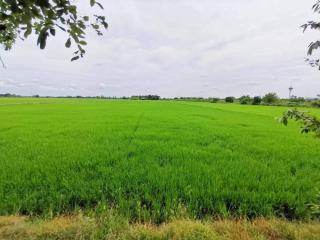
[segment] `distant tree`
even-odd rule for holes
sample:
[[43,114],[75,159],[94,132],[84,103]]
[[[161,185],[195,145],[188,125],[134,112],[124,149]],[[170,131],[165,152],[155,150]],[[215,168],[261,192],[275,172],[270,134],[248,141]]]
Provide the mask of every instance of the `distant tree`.
[[[90,16],[84,15],[79,15],[77,5],[71,0],[0,0],[0,45],[4,46],[5,50],[11,49],[17,38],[26,39],[29,35],[33,34],[37,35],[37,43],[43,50],[46,46],[47,40],[49,36],[55,36],[57,29],[67,33],[67,39],[65,43],[65,47],[70,48],[72,44],[75,44],[76,49],[74,52],[74,56],[71,60],[76,60],[84,56],[85,52],[84,47],[88,43],[84,40],[85,38],[87,29],[92,28],[99,36],[102,35],[101,28],[107,28],[108,26],[105,20],[105,16],[95,15]],[[98,5],[103,10],[103,6],[95,0],[87,0],[90,4],[91,7]]]
[[131,98],[129,99],[134,100],[160,100],[160,96],[156,95],[141,95],[137,96],[131,96]]
[[251,99],[249,95],[244,95],[246,96],[241,96],[239,99],[239,103],[241,104],[245,104],[243,105],[248,104],[251,102]]
[[297,103],[301,102],[305,102],[305,99],[302,97],[293,97],[295,98],[291,98],[290,101],[291,102]]
[[233,103],[235,99],[234,97],[230,96],[228,97],[226,97],[225,100],[226,103]]
[[217,98],[209,98],[209,100],[208,98],[209,102],[214,103],[216,103],[221,99]]
[[252,101],[252,105],[260,105],[262,101],[261,97],[257,96],[255,96]]
[[267,104],[271,104],[276,103],[279,99],[278,95],[275,93],[267,93],[262,99],[263,102]]
[[[309,28],[315,30],[320,30],[320,22],[318,21],[308,21],[307,23],[301,26],[302,27],[304,32]],[[316,40],[318,41],[311,42],[309,46],[307,54],[310,55],[312,55],[314,51],[320,48],[320,40]],[[320,71],[320,59],[311,59],[307,58],[306,61],[308,61],[311,66],[314,67],[318,67]],[[317,0],[317,1],[313,6],[312,8],[315,13],[320,13],[320,0]]]
[[145,98],[148,100],[160,100],[160,96],[156,95],[147,95]]
[[5,94],[0,94],[0,97],[20,97],[22,96],[14,94],[8,93],[3,93]]

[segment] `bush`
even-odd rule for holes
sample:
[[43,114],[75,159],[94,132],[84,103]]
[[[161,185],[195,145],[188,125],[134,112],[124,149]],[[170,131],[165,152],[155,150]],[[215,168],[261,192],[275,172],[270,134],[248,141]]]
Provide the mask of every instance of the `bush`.
[[233,103],[235,98],[231,96],[230,97],[226,97],[225,100],[226,103]]
[[265,95],[262,99],[263,102],[267,104],[272,104],[277,102],[278,100],[279,102],[279,98],[277,94],[275,93],[269,93]]
[[252,101],[252,105],[260,105],[262,101],[261,97],[257,96],[255,96]]
[[160,100],[160,96],[156,95],[141,95],[137,96],[131,96],[131,98],[129,99],[134,100]]
[[251,99],[249,95],[245,95],[247,96],[241,96],[239,99],[240,104],[249,104],[251,101]]
[[298,97],[296,98],[292,98],[290,100],[289,98],[290,102],[297,103],[301,103],[305,102],[305,99],[302,97]]
[[208,100],[212,103],[216,103],[221,99],[217,98],[211,98]]
[[320,101],[315,101],[311,103],[311,106],[315,107],[320,108]]

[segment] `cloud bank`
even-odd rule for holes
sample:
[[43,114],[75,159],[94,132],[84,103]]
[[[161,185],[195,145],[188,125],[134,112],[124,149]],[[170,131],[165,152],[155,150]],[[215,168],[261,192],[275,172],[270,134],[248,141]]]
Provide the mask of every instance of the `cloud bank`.
[[[320,72],[308,66],[304,61],[308,43],[319,38],[318,33],[308,32],[304,35],[299,26],[305,22],[316,17],[310,9],[315,0],[267,0],[241,0],[235,1],[224,0],[102,0],[110,28],[101,39],[92,33],[88,37],[87,57],[76,62],[70,63],[72,51],[64,48],[65,37],[62,32],[55,38],[50,38],[45,51],[38,50],[34,38],[19,43],[9,52],[0,51],[8,69],[0,69],[0,92],[9,92],[27,95],[39,94],[44,95],[95,95],[116,96],[144,94],[156,94],[167,97],[184,96],[223,97],[229,95],[239,96],[244,94],[261,95],[272,90],[283,96],[287,96],[289,84],[293,84],[295,95],[312,97],[320,93]],[[81,0],[81,11],[85,13],[92,10]]]

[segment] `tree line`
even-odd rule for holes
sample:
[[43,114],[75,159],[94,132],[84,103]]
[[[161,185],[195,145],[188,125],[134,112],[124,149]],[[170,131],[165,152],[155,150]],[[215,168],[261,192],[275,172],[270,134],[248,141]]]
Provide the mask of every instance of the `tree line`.
[[306,99],[302,97],[294,97],[289,99],[285,99],[281,98],[275,93],[271,92],[266,94],[263,96],[256,96],[252,97],[249,95],[244,95],[238,98],[230,96],[224,98],[212,97],[175,97],[167,98],[152,94],[144,95],[122,96],[121,97],[115,96],[106,96],[102,95],[96,96],[83,96],[79,95],[71,96],[70,95],[64,96],[41,96],[37,94],[30,96],[25,96],[9,93],[0,94],[0,98],[1,97],[11,98],[9,97],[17,98],[21,97],[44,98],[72,98],[81,99],[79,98],[88,99],[111,99],[134,100],[171,100],[182,101],[203,102],[216,103],[220,102],[231,103],[238,103],[244,105],[267,105],[290,106],[303,106],[320,107],[320,95],[318,96],[319,98],[310,99]]

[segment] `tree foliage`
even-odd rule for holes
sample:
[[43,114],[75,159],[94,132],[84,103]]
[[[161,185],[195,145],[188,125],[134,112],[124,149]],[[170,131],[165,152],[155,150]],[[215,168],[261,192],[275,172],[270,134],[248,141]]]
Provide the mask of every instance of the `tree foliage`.
[[157,95],[139,95],[135,96],[131,96],[131,98],[129,99],[136,100],[160,100],[161,97]]
[[245,96],[241,96],[239,99],[239,103],[244,105],[249,104],[250,104],[251,100],[250,96],[248,95],[243,95]]
[[304,133],[314,133],[316,137],[320,138],[320,120],[317,118],[309,115],[304,112],[299,111],[296,109],[291,109],[286,112],[283,115],[280,119],[280,122],[284,124],[284,125],[288,125],[288,121],[291,119],[292,119],[300,123],[301,125],[301,132]]
[[262,101],[261,97],[259,96],[255,96],[252,101],[252,105],[260,105]]
[[[25,39],[32,34],[37,34],[37,43],[41,49],[45,48],[49,36],[55,36],[57,30],[67,33],[67,38],[65,43],[65,47],[70,48],[73,44],[75,49],[74,56],[71,60],[76,60],[84,56],[85,52],[84,46],[87,45],[85,38],[88,28],[92,28],[99,36],[102,35],[101,29],[106,29],[108,25],[104,16],[99,15],[85,16],[79,15],[77,5],[71,0],[0,0],[0,45],[3,45],[5,50],[10,50],[18,38]],[[97,6],[102,9],[104,8],[100,3],[95,0],[90,0],[90,6],[92,7]]]
[[267,104],[272,104],[278,101],[279,99],[278,95],[275,93],[267,93],[262,99],[263,102]]
[[227,103],[233,103],[235,98],[231,96],[227,97],[225,99],[226,104]]
[[[300,27],[302,27],[304,32],[309,28],[309,29],[316,30],[320,30],[320,22],[318,21],[310,21],[305,24]],[[320,40],[316,40],[318,41],[311,42],[308,49],[308,54],[309,56],[313,54],[316,49],[320,48]],[[314,67],[318,67],[320,71],[320,59],[311,59],[307,58],[306,61],[308,61],[311,66]],[[317,0],[317,1],[313,6],[312,8],[315,13],[320,13],[320,0]]]

